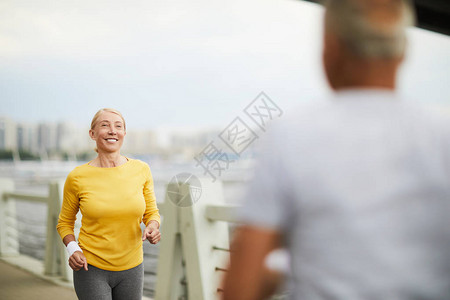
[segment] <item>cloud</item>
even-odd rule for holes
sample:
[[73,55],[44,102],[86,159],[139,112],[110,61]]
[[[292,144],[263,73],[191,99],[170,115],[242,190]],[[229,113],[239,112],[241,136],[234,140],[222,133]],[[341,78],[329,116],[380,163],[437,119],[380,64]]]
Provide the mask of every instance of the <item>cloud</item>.
[[[311,15],[311,10],[302,10],[297,2],[287,1],[280,5],[268,0],[190,1],[134,1],[130,3],[115,0],[107,1],[51,1],[43,0],[29,1],[19,0],[3,2],[0,14],[0,56],[8,58],[23,57],[53,57],[77,59],[83,58],[102,59],[137,55],[171,49],[190,51],[196,50],[203,53],[232,55],[244,52],[263,52],[283,51],[284,47],[275,42],[285,41],[286,37],[299,29],[292,26],[306,20],[305,25],[318,14]],[[263,45],[257,49],[253,48]]]
[[[121,0],[97,1],[1,0],[0,5],[0,89],[2,93],[0,115],[7,114],[20,119],[66,119],[85,122],[100,107],[113,106],[123,110],[142,127],[164,124],[225,124],[238,113],[244,102],[252,100],[262,89],[286,109],[297,102],[310,100],[327,91],[321,65],[322,9],[317,5],[302,1],[280,0],[135,0],[127,2]],[[450,88],[446,83],[450,67],[448,62],[449,38],[431,35],[418,30],[412,30],[412,50],[400,80],[402,92],[426,100],[449,98]]]

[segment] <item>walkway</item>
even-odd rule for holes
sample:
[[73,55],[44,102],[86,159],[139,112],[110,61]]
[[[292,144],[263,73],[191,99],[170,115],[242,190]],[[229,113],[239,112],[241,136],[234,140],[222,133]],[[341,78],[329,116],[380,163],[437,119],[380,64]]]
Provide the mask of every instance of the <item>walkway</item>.
[[26,271],[20,269],[5,262],[0,259],[0,300],[27,300],[34,299],[57,300],[77,300],[74,290],[70,288],[57,285],[51,282],[38,277]]

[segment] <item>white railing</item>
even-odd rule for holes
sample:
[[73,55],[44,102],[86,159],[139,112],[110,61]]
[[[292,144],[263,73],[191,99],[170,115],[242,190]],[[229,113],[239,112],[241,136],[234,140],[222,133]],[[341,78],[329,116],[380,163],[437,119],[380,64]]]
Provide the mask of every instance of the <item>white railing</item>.
[[[199,300],[217,299],[221,292],[219,286],[229,259],[229,239],[228,222],[234,222],[236,206],[226,205],[223,199],[222,183],[212,183],[210,179],[201,180],[202,188],[202,194],[199,200],[193,205],[189,207],[181,207],[174,205],[167,196],[164,203],[158,203],[163,219],[161,228],[162,234],[158,261],[155,300],[178,300],[182,299]],[[40,196],[14,192],[14,182],[10,179],[0,178],[0,257],[15,256],[19,255],[19,248],[17,222],[14,201],[24,201],[46,203],[47,207],[46,249],[44,263],[44,275],[61,278],[67,281],[72,281],[72,273],[67,263],[68,258],[63,244],[56,230],[57,221],[62,201],[62,189],[63,185],[62,181],[50,183],[48,196]],[[168,187],[172,191],[179,189],[180,197],[190,196],[190,190],[188,185],[176,185]],[[78,217],[76,227],[80,226]]]
[[[64,280],[68,281],[72,281],[72,273],[67,263],[68,257],[60,238],[56,230],[56,226],[62,201],[62,192],[63,182],[57,181],[50,183],[48,187],[48,196],[43,196],[14,192],[14,183],[11,179],[0,178],[0,256],[15,256],[19,255],[19,235],[17,221],[15,201],[23,201],[47,204],[46,244],[45,247],[44,270],[44,275],[55,277],[59,277]],[[80,227],[79,220],[76,224],[76,228]]]
[[[202,187],[202,194],[200,198],[194,205],[187,207],[181,207],[174,205],[167,195],[164,205],[160,207],[163,216],[162,237],[158,262],[157,279],[155,294],[155,300],[171,300],[188,299],[203,300],[218,299],[221,291],[219,287],[229,259],[229,234],[227,221],[234,221],[234,211],[237,207],[224,204],[222,187],[221,183],[214,183],[206,179],[201,181]],[[189,185],[174,185],[167,188],[172,191],[179,189],[178,196],[183,197],[190,197]]]

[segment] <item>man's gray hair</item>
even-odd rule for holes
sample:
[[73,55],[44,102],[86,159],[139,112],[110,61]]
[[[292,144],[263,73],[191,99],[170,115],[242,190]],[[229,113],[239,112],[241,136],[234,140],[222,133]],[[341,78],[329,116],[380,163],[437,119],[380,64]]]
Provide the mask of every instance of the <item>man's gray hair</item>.
[[406,46],[406,27],[414,24],[415,18],[414,11],[410,0],[325,0],[326,14],[326,29],[335,33],[355,55],[364,58],[396,58],[400,57],[404,54]]

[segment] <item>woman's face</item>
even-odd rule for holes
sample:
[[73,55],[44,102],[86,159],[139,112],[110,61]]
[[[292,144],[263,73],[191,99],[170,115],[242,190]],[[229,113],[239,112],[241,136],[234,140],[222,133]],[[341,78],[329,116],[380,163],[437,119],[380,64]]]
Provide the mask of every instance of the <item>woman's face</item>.
[[99,117],[97,122],[94,128],[89,131],[91,139],[95,140],[97,145],[98,152],[106,152],[108,153],[119,152],[122,145],[124,137],[126,134],[123,121],[121,117],[115,113],[109,112],[102,112]]

